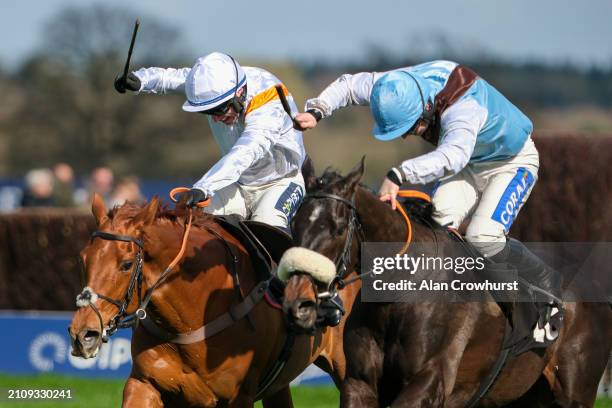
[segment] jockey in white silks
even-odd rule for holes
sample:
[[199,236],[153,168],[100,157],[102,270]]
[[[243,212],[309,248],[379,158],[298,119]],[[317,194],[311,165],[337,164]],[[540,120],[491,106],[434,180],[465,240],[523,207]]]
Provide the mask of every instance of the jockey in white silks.
[[[115,82],[116,89],[120,92],[128,89],[138,93],[164,94],[170,91],[184,91],[188,100],[183,104],[183,110],[207,115],[212,132],[224,156],[186,193],[188,205],[192,206],[210,197],[212,203],[204,210],[217,215],[238,214],[246,218],[263,222],[289,231],[289,223],[306,193],[300,169],[306,156],[301,132],[293,128],[292,120],[284,111],[274,86],[281,84],[280,80],[269,72],[261,68],[241,66],[231,56],[215,52],[198,59],[192,68],[142,68],[129,74],[127,78],[118,77]],[[284,91],[291,106],[297,110],[292,97],[283,85]]]
[[537,179],[539,164],[539,155],[531,138],[532,122],[516,107],[491,85],[467,68],[451,61],[434,61],[387,72],[367,72],[343,75],[327,87],[318,97],[307,101],[306,112],[297,115],[296,120],[302,130],[314,128],[319,120],[330,116],[338,109],[352,105],[369,105],[375,122],[373,133],[376,138],[383,141],[414,135],[421,136],[435,146],[435,150],[420,156],[406,160],[390,169],[379,190],[381,200],[390,201],[394,209],[398,190],[403,183],[420,184],[436,182],[432,195],[434,218],[441,225],[457,228],[470,216],[465,238],[496,265],[507,265],[514,270],[527,271],[537,291],[544,294],[544,300],[539,303],[540,317],[539,326],[544,327],[554,305],[560,305],[560,283],[558,274],[545,264],[518,241],[507,237],[510,227],[529,196]]

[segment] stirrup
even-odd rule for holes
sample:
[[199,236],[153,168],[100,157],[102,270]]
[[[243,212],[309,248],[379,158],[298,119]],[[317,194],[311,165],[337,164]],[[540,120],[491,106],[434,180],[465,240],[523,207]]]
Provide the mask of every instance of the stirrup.
[[[539,317],[532,332],[532,336],[535,341],[539,343],[551,342],[556,340],[559,336],[563,317],[563,310],[553,303],[549,303],[544,306],[545,307],[544,311],[539,307],[538,310]],[[539,302],[539,306],[543,304]]]
[[540,302],[536,302],[538,310],[538,315],[537,328],[542,329],[551,321],[552,311],[556,308],[558,312],[563,313],[563,307],[562,303],[558,303],[557,301],[551,300],[545,303]]
[[538,310],[538,315],[537,328],[542,329],[544,329],[547,323],[550,321],[552,310],[554,306],[552,302],[548,303],[544,304],[546,305],[539,305],[537,306]]

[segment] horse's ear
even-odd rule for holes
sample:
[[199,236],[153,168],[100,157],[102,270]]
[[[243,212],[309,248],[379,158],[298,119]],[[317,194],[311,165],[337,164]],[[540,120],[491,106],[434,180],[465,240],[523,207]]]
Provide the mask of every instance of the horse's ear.
[[305,183],[306,191],[312,191],[316,186],[317,181],[315,173],[314,165],[310,157],[307,156],[302,166],[301,170]]
[[359,162],[344,179],[344,190],[347,192],[352,191],[359,182],[364,174],[365,168],[365,160],[366,156],[364,155]]
[[144,225],[151,225],[156,218],[159,207],[159,200],[157,196],[155,196],[141,211],[135,219],[136,223],[141,223]]
[[99,194],[95,193],[94,192],[92,202],[92,213],[95,218],[97,226],[101,225],[109,219],[107,215],[108,211],[102,198]]

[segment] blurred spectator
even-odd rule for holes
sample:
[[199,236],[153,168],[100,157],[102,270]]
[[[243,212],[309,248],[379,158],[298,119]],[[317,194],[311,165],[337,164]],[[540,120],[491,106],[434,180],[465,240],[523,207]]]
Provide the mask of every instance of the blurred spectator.
[[130,202],[139,204],[145,202],[145,197],[142,195],[138,179],[132,176],[125,176],[117,184],[111,196],[110,206],[118,206],[122,205],[126,202]]
[[78,191],[75,196],[78,204],[85,207],[91,205],[93,194],[96,193],[102,197],[106,205],[110,207],[111,199],[111,194],[113,190],[114,176],[113,172],[109,167],[101,166],[103,167],[98,167],[93,170],[89,178],[86,191]]
[[75,191],[74,182],[74,173],[72,167],[65,163],[57,163],[53,170],[55,178],[54,197],[56,205],[60,207],[73,207],[75,204],[74,195]]
[[21,203],[23,207],[51,207],[55,205],[54,194],[54,178],[53,173],[50,169],[42,168],[40,169],[33,169],[28,172],[25,177],[26,189]]

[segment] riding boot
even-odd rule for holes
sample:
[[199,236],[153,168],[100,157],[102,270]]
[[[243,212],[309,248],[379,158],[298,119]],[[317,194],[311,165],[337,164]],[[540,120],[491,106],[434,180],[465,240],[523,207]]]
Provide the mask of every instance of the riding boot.
[[504,249],[490,258],[493,262],[504,262],[513,266],[517,269],[519,278],[522,284],[526,286],[534,301],[538,310],[539,317],[538,322],[539,328],[543,328],[550,319],[552,310],[555,306],[560,312],[562,310],[561,289],[561,278],[559,273],[544,263],[538,256],[534,254],[524,245],[519,241],[509,237],[504,248]]
[[330,326],[331,327],[337,326],[340,322],[345,312],[342,301],[337,291],[334,295],[321,301],[318,308],[317,325],[320,327]]
[[[516,267],[513,266],[504,262],[495,262],[490,260],[490,262],[486,262],[486,266],[483,270],[479,272],[479,276],[491,282],[506,282],[517,275]],[[493,298],[501,308],[504,315],[510,320],[514,307],[514,303],[517,299],[517,293],[505,290],[490,290],[489,292]]]

